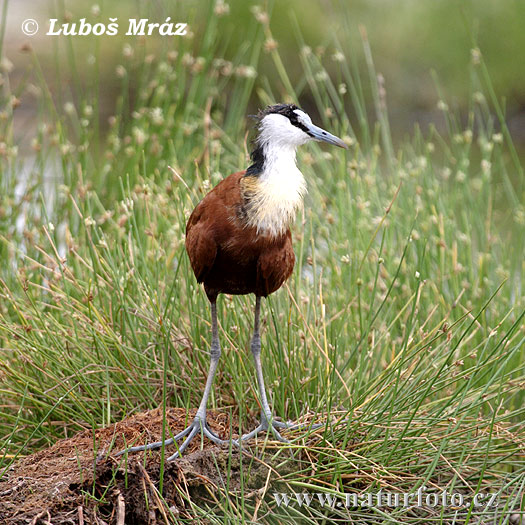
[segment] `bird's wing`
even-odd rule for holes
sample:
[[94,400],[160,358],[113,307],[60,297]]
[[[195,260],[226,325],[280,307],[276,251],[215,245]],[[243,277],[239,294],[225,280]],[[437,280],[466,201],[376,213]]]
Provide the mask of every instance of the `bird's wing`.
[[195,209],[189,218],[186,229],[186,237],[185,244],[192,268],[199,283],[203,281],[207,273],[212,267],[216,257],[217,251],[217,245],[213,235],[211,235],[209,224],[205,217],[206,213],[206,209],[202,201]]
[[194,273],[199,283],[204,281],[207,273],[212,268],[220,246],[225,242],[228,231],[227,227],[232,217],[232,212],[240,201],[239,181],[245,172],[237,172],[227,177],[208,193],[196,207],[189,218],[186,228],[186,247]]

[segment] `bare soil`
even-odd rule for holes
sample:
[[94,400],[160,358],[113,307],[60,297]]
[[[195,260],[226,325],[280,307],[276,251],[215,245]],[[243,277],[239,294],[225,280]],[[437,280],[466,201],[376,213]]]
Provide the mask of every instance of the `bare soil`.
[[[162,410],[156,409],[135,415],[121,422],[95,431],[83,431],[71,438],[62,440],[51,447],[18,460],[0,481],[0,525],[24,524],[39,525],[86,524],[107,525],[172,523],[174,517],[189,518],[193,516],[189,502],[213,502],[213,493],[226,482],[224,473],[229,472],[228,485],[229,491],[240,487],[242,469],[244,488],[255,491],[266,483],[268,475],[268,465],[234,449],[218,447],[206,439],[202,440],[196,437],[181,458],[165,464],[164,481],[162,499],[159,490],[161,450],[135,453],[119,457],[112,455],[126,446],[160,440],[162,429]],[[194,413],[187,413],[185,409],[173,408],[167,410],[167,419],[170,430],[174,434],[183,430],[193,418]],[[207,419],[211,428],[223,439],[227,439],[230,433],[229,415],[209,410]],[[175,449],[169,446],[166,451],[169,456]]]

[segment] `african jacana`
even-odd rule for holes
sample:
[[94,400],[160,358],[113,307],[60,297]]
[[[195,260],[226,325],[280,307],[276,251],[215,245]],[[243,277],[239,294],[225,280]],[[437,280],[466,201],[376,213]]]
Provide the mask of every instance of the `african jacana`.
[[[251,342],[262,409],[260,425],[253,431],[242,436],[241,440],[249,439],[262,430],[270,430],[278,440],[286,441],[277,430],[291,425],[274,420],[267,399],[260,356],[261,346],[259,330],[260,300],[277,290],[291,275],[295,260],[289,226],[297,209],[302,203],[307,184],[296,165],[296,148],[312,140],[322,141],[345,148],[346,144],[339,138],[314,125],[306,113],[293,104],[279,104],[270,106],[258,114],[258,133],[251,156],[252,163],[247,169],[228,176],[209,192],[197,206],[189,218],[186,229],[186,248],[197,281],[204,284],[204,288],[211,305],[212,337],[210,355],[210,367],[202,399],[194,420],[185,430],[163,443],[167,445],[187,436],[177,452],[168,458],[168,462],[181,454],[199,431],[215,443],[227,443],[210,430],[206,421],[206,407],[221,352],[219,339],[216,301],[218,294],[256,294],[254,329]],[[119,453],[160,448],[162,441],[142,446],[133,447]]]

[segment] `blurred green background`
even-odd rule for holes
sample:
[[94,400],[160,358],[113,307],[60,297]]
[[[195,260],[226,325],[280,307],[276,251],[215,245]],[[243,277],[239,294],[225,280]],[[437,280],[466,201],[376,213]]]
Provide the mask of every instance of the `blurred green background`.
[[[222,58],[231,59],[243,53],[249,54],[251,18],[268,12],[271,19],[267,50],[276,42],[292,84],[301,76],[302,69],[299,55],[304,45],[318,51],[321,46],[323,65],[337,79],[338,56],[335,50],[337,45],[355,62],[350,66],[365,71],[362,37],[363,29],[367,33],[377,71],[384,77],[388,107],[394,139],[403,138],[418,123],[424,131],[431,122],[441,129],[444,125],[442,112],[437,107],[438,97],[432,70],[436,73],[443,95],[453,111],[466,118],[470,82],[468,65],[475,57],[478,47],[488,67],[497,95],[504,99],[509,128],[519,150],[525,150],[525,3],[521,0],[384,0],[320,1],[254,2],[242,1],[216,2],[212,13],[205,1],[160,0],[149,2],[60,0],[56,1],[12,0],[4,3],[3,17],[7,15],[5,53],[9,62],[2,67],[14,68],[10,79],[23,81],[32,60],[27,50],[28,43],[35,50],[54,94],[67,90],[67,77],[71,85],[89,81],[96,75],[105,81],[100,100],[102,116],[112,114],[119,84],[115,69],[123,61],[127,43],[135,51],[155,54],[161,47],[176,50],[181,45],[180,37],[125,37],[128,18],[148,17],[151,21],[162,22],[167,18],[189,23],[195,53],[199,51],[202,35],[208,16],[222,16],[220,46],[223,50]],[[93,23],[115,17],[119,19],[119,36],[75,37],[71,40],[78,56],[75,68],[68,69],[69,56],[56,53],[61,38],[44,35],[51,17],[75,21],[82,17]],[[27,127],[36,125],[31,104],[22,104],[16,121],[18,133],[27,133]],[[275,78],[273,59],[266,53],[259,58],[258,78]],[[30,17],[39,21],[40,32],[32,37],[26,37],[21,30],[22,21]],[[306,85],[299,102],[312,111],[311,94]],[[90,62],[91,52],[105,58],[94,67]],[[286,99],[286,86],[276,85],[271,88]],[[254,111],[260,104],[259,100],[251,100]],[[59,78],[61,84],[53,86],[53,80]],[[176,91],[177,85],[167,87]]]

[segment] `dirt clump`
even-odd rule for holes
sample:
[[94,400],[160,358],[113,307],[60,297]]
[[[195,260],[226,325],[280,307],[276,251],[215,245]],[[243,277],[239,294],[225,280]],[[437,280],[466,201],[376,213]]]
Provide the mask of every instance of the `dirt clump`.
[[[83,431],[71,438],[61,440],[51,447],[18,460],[0,480],[0,525],[29,524],[33,525],[90,524],[150,524],[172,522],[178,518],[192,518],[190,501],[213,500],[213,493],[227,484],[229,491],[239,488],[242,481],[244,488],[256,490],[264,485],[268,477],[269,466],[249,454],[227,446],[218,447],[206,439],[195,438],[182,457],[164,465],[162,496],[159,491],[161,450],[131,453],[127,456],[114,457],[115,453],[127,446],[160,440],[162,429],[162,410],[155,409],[131,417],[102,429]],[[173,435],[183,430],[192,420],[194,412],[187,413],[185,409],[173,408],[167,410],[167,425]],[[229,438],[231,426],[228,414],[209,410],[207,420],[211,429],[223,439]],[[166,449],[166,457],[175,451],[172,445]]]

